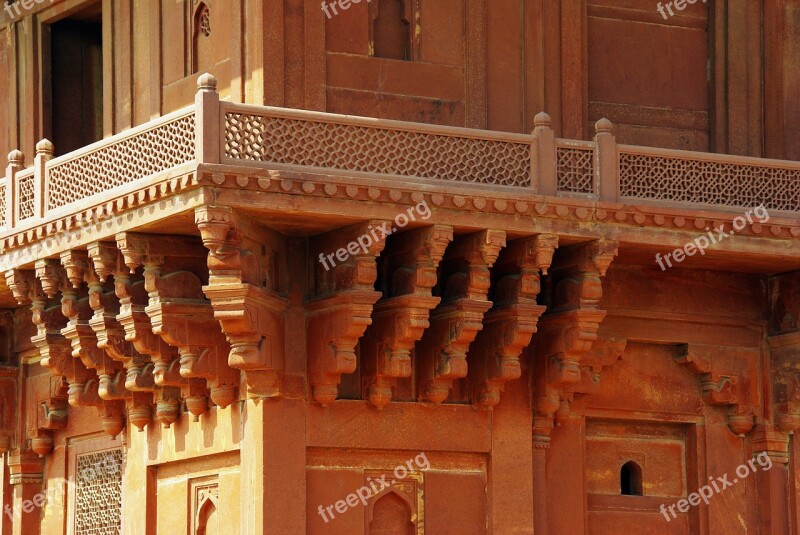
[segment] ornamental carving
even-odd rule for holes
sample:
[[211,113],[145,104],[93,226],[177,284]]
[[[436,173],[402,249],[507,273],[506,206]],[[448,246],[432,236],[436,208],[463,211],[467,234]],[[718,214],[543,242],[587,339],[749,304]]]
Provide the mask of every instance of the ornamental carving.
[[307,303],[307,346],[310,381],[314,400],[324,405],[332,403],[337,397],[342,374],[354,373],[357,366],[355,349],[359,339],[372,322],[373,306],[382,295],[373,289],[377,277],[376,258],[385,246],[385,239],[364,241],[365,246],[353,247],[347,255],[339,254],[337,265],[325,267],[317,257],[347,250],[348,245],[357,244],[359,238],[369,235],[373,228],[384,228],[387,222],[371,220],[318,236],[311,240],[309,251],[314,265],[312,269],[314,279],[311,299]]
[[379,409],[391,401],[396,379],[412,377],[412,353],[415,344],[430,325],[428,319],[429,313],[440,301],[440,297],[432,297],[432,289],[435,285],[437,268],[446,248],[453,238],[452,227],[438,225],[409,231],[389,239],[386,249],[381,253],[380,264],[379,284],[384,296],[375,306],[372,315],[372,322],[360,343],[360,355],[363,363],[369,400]]
[[[538,330],[533,342],[534,366],[534,405],[535,409],[533,431],[535,447],[544,448],[548,447],[556,413],[565,417],[569,412],[569,405],[575,393],[585,386],[584,377],[592,372],[583,365],[582,360],[597,339],[597,332],[607,312],[599,308],[602,291],[601,277],[605,275],[618,251],[618,244],[612,241],[599,240],[560,249],[550,271],[543,297],[548,309],[539,321]],[[624,348],[624,344],[610,353],[618,358]],[[598,372],[596,362],[594,373]]]
[[[203,243],[208,250],[209,283],[203,287],[204,294],[211,302],[214,318],[219,322],[230,345],[230,352],[226,355],[228,366],[244,371],[249,394],[261,397],[281,396],[282,388],[285,315],[289,301],[274,290],[279,286],[274,266],[278,253],[273,251],[272,263],[269,258],[260,258],[246,246],[244,233],[234,212],[228,208],[203,206],[195,211],[195,221],[200,231]],[[281,238],[276,239],[281,250],[285,246]],[[268,249],[264,243],[260,245],[263,250]]]
[[484,313],[493,306],[487,297],[490,286],[490,269],[496,260],[500,251],[506,244],[505,232],[498,230],[484,230],[471,234],[458,237],[446,251],[439,270],[439,277],[434,294],[441,298],[441,302],[430,314],[430,327],[426,330],[417,346],[418,372],[418,391],[421,398],[434,403],[441,403],[449,397],[453,381],[467,376],[467,350],[483,326]]
[[528,346],[536,329],[539,317],[547,308],[535,302],[541,288],[539,273],[548,269],[559,238],[554,235],[540,235],[514,240],[501,252],[492,270],[493,290],[492,308],[484,315],[483,328],[469,348],[470,375],[475,404],[487,408],[493,407],[498,403],[506,382],[520,378],[522,372],[519,360],[522,350]]

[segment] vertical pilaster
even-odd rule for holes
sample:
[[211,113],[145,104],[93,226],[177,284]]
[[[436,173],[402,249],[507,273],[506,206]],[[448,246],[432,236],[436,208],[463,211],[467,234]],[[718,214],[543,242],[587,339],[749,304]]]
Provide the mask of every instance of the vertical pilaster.
[[[7,461],[10,477],[10,482],[13,488],[13,501],[10,507],[14,519],[11,534],[16,535],[40,535],[40,523],[38,519],[41,512],[39,507],[34,506],[36,498],[42,490],[44,460],[31,450],[21,450],[9,455]],[[4,509],[3,513],[8,514]],[[37,505],[41,506],[41,502]]]
[[557,426],[551,436],[551,447],[547,450],[546,479],[549,491],[547,495],[547,530],[543,532],[552,535],[571,535],[587,533],[587,507],[585,487],[585,448],[584,444],[585,428],[585,421],[582,416],[571,413],[562,417],[557,416]]
[[242,535],[299,535],[306,533],[306,473],[305,412],[304,401],[295,399],[274,400],[248,399],[243,402],[241,457],[240,519]]
[[532,418],[527,381],[518,380],[508,382],[505,387],[502,401],[493,409],[492,424],[492,451],[488,469],[490,533],[499,534],[511,533],[518,534],[534,534],[533,484],[534,480],[530,477],[533,470],[531,452],[533,448],[532,437],[529,426]]

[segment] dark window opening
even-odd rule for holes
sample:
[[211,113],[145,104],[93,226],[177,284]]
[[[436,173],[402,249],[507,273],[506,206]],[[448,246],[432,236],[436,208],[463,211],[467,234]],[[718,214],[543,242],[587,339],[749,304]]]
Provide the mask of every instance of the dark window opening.
[[623,465],[620,471],[621,493],[622,495],[643,496],[642,485],[642,472],[640,467],[633,461],[629,461]]
[[103,138],[103,72],[101,3],[86,10],[52,24],[50,30],[51,96],[51,138],[57,155],[66,154]]
[[413,0],[377,0],[377,4],[373,11],[373,56],[381,58],[403,60],[412,60],[414,53],[412,49],[412,42]]

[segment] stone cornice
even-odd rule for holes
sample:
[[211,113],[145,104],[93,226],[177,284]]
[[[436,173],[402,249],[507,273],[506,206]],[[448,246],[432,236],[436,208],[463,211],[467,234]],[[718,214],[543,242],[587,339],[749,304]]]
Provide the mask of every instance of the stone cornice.
[[[551,232],[585,239],[600,238],[616,239],[618,234],[635,232],[638,244],[648,247],[668,248],[682,246],[686,241],[704,233],[706,227],[723,225],[728,232],[737,212],[656,206],[652,203],[634,205],[599,201],[578,197],[537,195],[524,188],[443,182],[421,179],[409,179],[400,184],[379,176],[372,178],[235,166],[202,164],[188,172],[184,166],[182,174],[170,173],[155,180],[134,184],[138,187],[119,192],[111,191],[104,201],[78,205],[80,209],[67,215],[54,214],[42,222],[0,237],[0,249],[8,254],[2,270],[25,265],[42,256],[54,254],[148,223],[156,222],[203,204],[205,199],[191,197],[221,196],[227,205],[235,208],[239,204],[251,206],[249,192],[265,192],[282,195],[349,201],[368,201],[375,206],[414,203],[426,200],[433,210],[475,212],[509,222],[509,229],[521,232]],[[793,240],[800,237],[800,220],[773,216],[767,223],[753,222],[737,233],[737,237],[745,236],[749,240],[729,240],[714,251],[719,254],[757,251],[764,256],[775,246],[774,254],[792,257],[792,250],[776,241]],[[532,217],[536,222],[535,229],[521,217]],[[200,186],[219,188],[216,194]],[[794,256],[800,260],[800,246]],[[30,250],[41,245],[41,252]],[[49,237],[53,243],[42,244]],[[157,210],[149,209],[157,202]]]

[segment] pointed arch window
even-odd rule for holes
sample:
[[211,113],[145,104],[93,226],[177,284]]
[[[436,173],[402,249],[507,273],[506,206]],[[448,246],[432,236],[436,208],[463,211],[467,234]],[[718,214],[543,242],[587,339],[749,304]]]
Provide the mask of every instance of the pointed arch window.
[[621,495],[643,496],[642,477],[642,471],[640,466],[634,461],[628,461],[620,468],[620,477]]
[[415,535],[416,529],[411,519],[411,510],[408,503],[398,494],[391,490],[375,502],[371,511],[372,515],[369,525],[369,531],[370,535],[382,535],[386,534],[409,535]]
[[193,0],[192,31],[192,44],[191,48],[192,52],[192,73],[197,73],[202,68],[210,63],[211,55],[211,12],[209,4],[204,0]]

